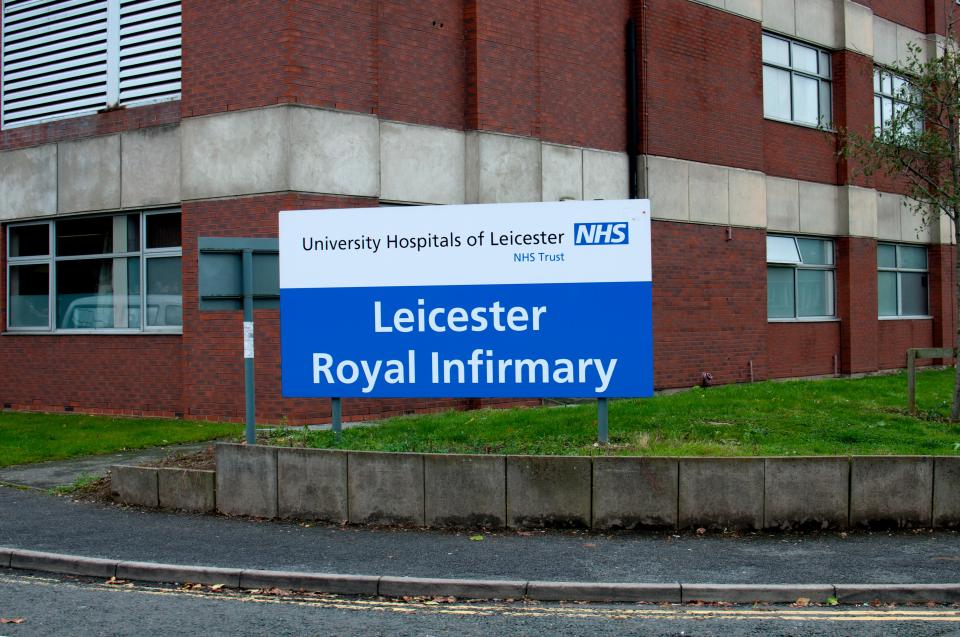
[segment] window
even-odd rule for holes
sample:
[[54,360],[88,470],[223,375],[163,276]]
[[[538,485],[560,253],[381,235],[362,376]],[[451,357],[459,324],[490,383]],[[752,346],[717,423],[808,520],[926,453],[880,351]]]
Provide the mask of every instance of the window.
[[9,330],[49,331],[90,330],[180,330],[182,325],[181,244],[180,213],[174,210],[104,216],[71,218],[12,225],[8,229],[8,326]]
[[109,106],[133,105],[181,98],[181,0],[7,0],[2,3],[2,128],[91,113]]
[[834,243],[829,240],[784,236],[767,236],[768,286],[768,319],[831,318],[835,316],[834,269]]
[[880,317],[921,316],[928,316],[928,272],[927,251],[925,247],[880,243],[877,247],[878,281],[878,312]]
[[831,125],[831,61],[829,52],[788,39],[763,33],[762,40],[764,117],[813,126]]
[[892,118],[897,115],[903,124],[903,133],[913,132],[918,133],[922,132],[923,120],[903,121],[903,114],[909,108],[910,102],[913,98],[913,89],[907,80],[900,76],[879,67],[874,67],[874,115],[875,131],[881,132],[890,127]]

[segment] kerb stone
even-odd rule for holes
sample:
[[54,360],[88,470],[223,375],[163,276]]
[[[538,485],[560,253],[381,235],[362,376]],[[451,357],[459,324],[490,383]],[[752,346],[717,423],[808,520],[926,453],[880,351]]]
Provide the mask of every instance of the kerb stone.
[[158,488],[158,472],[156,468],[116,465],[111,467],[111,492],[115,500],[127,504],[151,507],[159,507]]
[[160,468],[158,472],[159,507],[195,512],[211,512],[215,510],[215,471],[166,468]]

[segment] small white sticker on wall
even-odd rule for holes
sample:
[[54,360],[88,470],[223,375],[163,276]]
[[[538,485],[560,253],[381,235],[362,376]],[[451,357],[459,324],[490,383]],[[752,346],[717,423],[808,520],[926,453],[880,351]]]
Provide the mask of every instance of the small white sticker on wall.
[[244,339],[244,358],[249,359],[254,359],[254,323],[251,321],[246,321],[243,323]]

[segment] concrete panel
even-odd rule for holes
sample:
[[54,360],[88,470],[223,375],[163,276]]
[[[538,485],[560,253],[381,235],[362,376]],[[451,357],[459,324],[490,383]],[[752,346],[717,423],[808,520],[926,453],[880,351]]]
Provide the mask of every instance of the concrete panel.
[[593,480],[592,517],[594,529],[603,529],[659,527],[675,528],[677,524],[678,482],[678,463],[677,459],[661,458],[596,457],[593,461]]
[[164,204],[178,204],[181,198],[180,177],[181,173],[180,162],[181,151],[180,144],[180,130],[178,125],[169,125],[139,129],[122,133],[121,138],[121,207],[146,206]]
[[211,512],[215,510],[215,471],[160,468],[158,474],[159,507],[194,512]]
[[925,34],[921,33],[898,24],[896,28],[897,56],[897,61],[901,64],[905,64],[911,57],[910,44],[919,47],[920,51],[918,58],[922,63],[928,60],[928,39]]
[[800,232],[830,235],[840,235],[846,233],[848,228],[846,211],[841,212],[839,188],[832,185],[801,181],[799,185],[799,204]]
[[709,6],[725,10],[725,0],[692,0],[695,2]]
[[762,24],[763,28],[786,34],[792,35],[796,33],[795,4],[794,0],[762,0]]
[[765,458],[764,527],[786,530],[810,528],[814,529],[847,528],[849,521],[848,509],[849,499],[849,460],[845,457],[828,457],[794,458]]
[[503,528],[506,524],[506,481],[505,456],[454,455],[424,455],[425,504],[425,524],[432,527]]
[[934,471],[933,524],[936,527],[946,527],[953,528],[960,527],[960,457],[938,457],[933,460],[935,464]]
[[764,486],[764,460],[760,458],[682,458],[679,462],[679,528],[690,528],[703,527],[717,529],[760,529],[763,524]]
[[763,7],[763,0],[726,0],[725,5],[726,10],[733,13],[755,20],[760,21],[762,17]]
[[57,144],[47,144],[30,148],[0,152],[0,220],[8,220],[55,214],[57,210]]
[[347,456],[345,452],[290,448],[278,450],[278,513],[281,518],[317,519],[340,524],[348,520]]
[[896,63],[898,57],[897,40],[897,24],[874,15],[873,22],[874,60],[877,64],[892,65]]
[[884,240],[892,240],[897,241],[901,240],[901,218],[902,196],[888,193],[877,193],[877,238]]
[[835,49],[843,47],[843,5],[842,0],[802,0],[796,3],[796,37],[828,48]]
[[945,215],[940,215],[939,219],[936,221],[935,226],[932,230],[933,238],[933,242],[944,244],[953,244],[955,241],[955,234],[953,222]]
[[843,22],[844,28],[844,40],[843,45],[848,49],[870,57],[874,55],[873,13],[871,9],[861,4],[848,0],[844,0],[843,4],[844,18]]
[[153,468],[116,465],[111,467],[111,495],[120,503],[158,508],[158,470]]
[[932,523],[933,459],[928,457],[854,456],[851,461],[850,502],[851,526],[895,526],[899,528],[928,526]]
[[288,111],[289,165],[289,185],[291,190],[342,195],[375,197],[379,196],[380,180],[379,123],[376,117],[301,107],[290,107]]
[[419,454],[351,452],[348,457],[349,507],[349,522],[356,523],[424,526],[424,457]]
[[217,444],[216,449],[216,501],[218,511],[228,515],[243,515],[268,518],[277,518],[277,448],[273,447],[226,444]]
[[923,214],[917,210],[915,202],[909,198],[903,197],[901,201],[900,211],[901,237],[903,241],[921,241],[926,243],[930,243],[934,241],[935,231],[925,219]]
[[845,209],[847,218],[847,233],[851,236],[873,238],[877,236],[878,221],[877,194],[875,190],[851,186],[840,187],[840,196],[841,214]]
[[729,169],[728,173],[729,185],[729,216],[731,225],[765,228],[767,224],[766,211],[766,183],[765,176],[760,172],[735,169]]
[[727,169],[723,167],[691,162],[688,166],[689,184],[689,202],[690,220],[695,221],[727,225],[730,219],[729,214],[729,194]]
[[795,180],[772,177],[766,177],[766,206],[767,226],[768,230],[796,232],[800,231],[799,194],[799,182]]
[[586,528],[590,527],[591,505],[591,483],[592,463],[590,458],[568,457],[509,456],[507,460],[507,519],[509,527],[573,527]]
[[120,145],[120,135],[110,135],[66,142],[59,142],[58,147],[57,181],[58,187],[58,213],[66,213],[96,210],[115,209],[120,206],[120,182],[121,178]]
[[541,201],[542,172],[541,165],[541,145],[540,140],[488,133],[478,133],[478,202],[484,203]]
[[480,177],[479,160],[479,133],[475,131],[467,131],[465,135],[464,188],[466,203],[479,203],[479,198]]
[[629,192],[629,162],[626,154],[584,149],[583,154],[583,198],[587,200],[602,199],[615,200],[628,198]]
[[648,156],[646,160],[647,168],[647,195],[651,202],[651,215],[653,219],[690,220],[689,197],[689,163],[684,161],[653,156]]
[[464,133],[454,130],[389,122],[380,122],[380,196],[383,200],[438,204],[460,204],[465,202],[464,188],[465,148]]
[[543,201],[557,201],[565,199],[583,199],[583,149],[543,143],[542,148],[542,195]]
[[182,159],[181,164],[182,196],[183,200],[288,190],[288,120],[286,107],[274,107],[184,119],[181,124]]

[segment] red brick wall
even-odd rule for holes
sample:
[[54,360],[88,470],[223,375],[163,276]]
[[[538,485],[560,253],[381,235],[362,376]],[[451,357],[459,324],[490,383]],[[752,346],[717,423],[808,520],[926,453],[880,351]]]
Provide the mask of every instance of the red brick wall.
[[871,7],[875,15],[927,34],[927,15],[928,5],[933,5],[940,0],[858,0],[859,3]]
[[906,364],[906,350],[910,348],[927,347],[934,347],[933,320],[887,320],[879,321],[877,355],[879,369],[886,369],[903,368]]
[[[874,108],[873,103],[873,62],[871,58],[849,51],[841,51],[832,53],[834,127],[838,130],[849,130],[863,136],[873,135]],[[867,187],[871,184],[872,180],[864,175],[859,162],[852,158],[848,159],[842,158],[838,164],[838,182]],[[833,150],[837,152],[836,139],[830,136],[834,143]]]
[[837,148],[835,135],[812,128],[770,120],[763,120],[764,170],[768,175],[807,181],[836,184],[838,180]]
[[956,289],[955,247],[946,245],[933,245],[928,247],[929,286],[930,300],[929,313],[934,317],[933,324],[933,347],[956,348],[957,307],[954,298],[954,293]]
[[839,322],[814,322],[780,323],[775,322],[767,324],[766,346],[767,378],[785,378],[802,376],[829,375],[835,373],[835,357],[840,353],[840,335],[841,327]]
[[846,237],[836,240],[837,266],[836,274],[837,296],[837,316],[841,318],[840,368],[843,373],[857,373],[877,370],[878,307],[876,242],[871,239]]
[[692,386],[700,383],[702,371],[710,373],[717,384],[749,381],[750,360],[753,360],[755,379],[765,378],[766,346],[766,279],[765,232],[736,228],[730,241],[724,227],[654,221],[652,229],[655,384],[658,388]]

